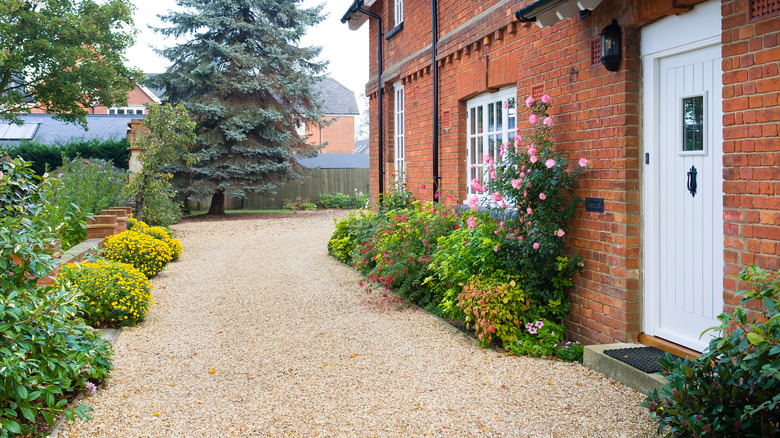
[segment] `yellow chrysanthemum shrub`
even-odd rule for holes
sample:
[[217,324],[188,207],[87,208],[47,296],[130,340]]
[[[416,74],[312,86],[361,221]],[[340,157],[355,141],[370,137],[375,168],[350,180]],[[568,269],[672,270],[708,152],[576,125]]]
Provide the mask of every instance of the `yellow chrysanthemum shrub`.
[[144,222],[136,219],[132,217],[128,217],[127,224],[127,229],[133,231],[146,233],[150,227]]
[[116,235],[106,238],[103,255],[106,259],[130,264],[140,271],[148,278],[158,274],[167,264],[174,259],[170,245],[145,233],[129,230]]
[[95,327],[116,327],[136,325],[144,320],[149,309],[153,302],[151,294],[153,287],[144,274],[129,264],[105,260],[99,260],[94,262],[79,264],[67,264],[59,275],[59,281],[67,280],[81,302],[79,314],[86,322]]
[[173,238],[173,233],[168,229],[158,226],[151,227],[143,221],[139,221],[133,218],[128,218],[128,230],[140,232],[147,234],[154,238],[162,241],[169,245],[172,255],[172,261],[178,260],[181,256],[183,252],[182,243],[177,239]]

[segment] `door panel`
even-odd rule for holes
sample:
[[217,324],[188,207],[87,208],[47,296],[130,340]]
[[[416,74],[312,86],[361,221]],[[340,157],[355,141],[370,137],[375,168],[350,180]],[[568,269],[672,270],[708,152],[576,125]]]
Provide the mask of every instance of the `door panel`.
[[[718,324],[716,317],[722,310],[723,243],[722,220],[722,170],[720,45],[654,58],[653,90],[656,90],[654,126],[647,127],[653,130],[654,143],[648,147],[657,158],[657,167],[647,170],[652,174],[645,178],[645,189],[654,200],[653,211],[645,211],[646,216],[653,215],[645,234],[646,239],[656,239],[658,245],[647,245],[646,257],[653,259],[651,263],[646,263],[645,276],[657,276],[654,280],[645,282],[645,294],[655,294],[655,298],[645,299],[645,305],[655,306],[645,313],[645,332],[702,351],[713,334],[698,338],[703,331]],[[695,181],[695,191],[689,190]]]

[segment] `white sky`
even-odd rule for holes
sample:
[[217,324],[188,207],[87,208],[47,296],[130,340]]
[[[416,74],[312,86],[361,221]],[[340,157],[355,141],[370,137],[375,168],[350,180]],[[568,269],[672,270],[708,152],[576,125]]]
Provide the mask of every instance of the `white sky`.
[[[328,15],[319,25],[310,29],[302,41],[303,46],[322,46],[321,59],[329,61],[328,71],[330,76],[358,95],[363,94],[368,78],[368,22],[357,31],[350,31],[347,25],[340,22],[341,18],[351,4],[352,0],[303,0],[303,7],[309,7],[325,2],[324,13]],[[150,46],[161,48],[173,45],[173,41],[167,40],[147,27],[149,25],[162,28],[163,24],[156,15],[166,15],[169,10],[176,8],[176,0],[132,0],[137,8],[134,18],[135,25],[139,32],[136,38],[136,44],[127,51],[128,64],[139,68],[147,73],[162,73],[169,64],[167,60],[156,55]]]

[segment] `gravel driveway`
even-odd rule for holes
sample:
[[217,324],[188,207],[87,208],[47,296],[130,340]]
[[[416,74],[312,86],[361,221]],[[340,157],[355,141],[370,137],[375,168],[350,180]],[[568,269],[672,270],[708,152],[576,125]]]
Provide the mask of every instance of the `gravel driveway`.
[[107,385],[84,401],[94,409],[93,420],[66,424],[58,437],[259,437],[263,436],[392,437],[418,436],[471,437],[653,437],[653,427],[644,409],[637,406],[644,396],[577,364],[505,355],[497,351],[480,349],[472,339],[420,309],[402,304],[378,290],[368,294],[359,284],[359,274],[328,256],[325,246],[334,228],[333,216],[344,213],[328,211],[298,214],[293,217],[182,223],[173,227],[184,246],[184,256],[153,280],[154,305],[142,326],[123,330],[116,347],[115,369]]

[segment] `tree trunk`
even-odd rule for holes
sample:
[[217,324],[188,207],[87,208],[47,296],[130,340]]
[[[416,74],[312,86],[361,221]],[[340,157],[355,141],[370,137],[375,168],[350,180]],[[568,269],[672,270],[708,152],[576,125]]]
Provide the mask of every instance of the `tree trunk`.
[[210,207],[208,213],[208,214],[213,215],[225,215],[224,204],[225,196],[224,191],[218,191],[213,194]]

